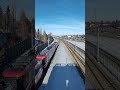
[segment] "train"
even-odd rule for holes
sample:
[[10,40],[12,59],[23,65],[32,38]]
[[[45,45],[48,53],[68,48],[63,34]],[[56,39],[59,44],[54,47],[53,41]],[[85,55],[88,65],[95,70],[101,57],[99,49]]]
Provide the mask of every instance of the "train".
[[39,83],[37,82],[41,79],[43,72],[44,74],[50,62],[52,57],[56,50],[58,46],[58,43],[56,42],[52,42],[54,43],[50,43],[52,44],[46,48],[37,55],[36,58],[35,72],[35,84]]
[[[20,89],[25,90],[31,90],[32,86],[36,85],[41,78],[41,77],[45,71],[48,65],[48,64],[50,61],[58,46],[58,43],[53,41],[53,43],[52,43],[38,54],[37,54],[33,59],[31,54],[31,56],[27,55],[26,56],[22,56],[16,60],[17,61],[11,64],[13,65],[11,65],[2,72],[3,81],[1,82],[5,85],[1,88],[0,86],[0,90],[22,90]],[[4,87],[5,89],[2,88]]]

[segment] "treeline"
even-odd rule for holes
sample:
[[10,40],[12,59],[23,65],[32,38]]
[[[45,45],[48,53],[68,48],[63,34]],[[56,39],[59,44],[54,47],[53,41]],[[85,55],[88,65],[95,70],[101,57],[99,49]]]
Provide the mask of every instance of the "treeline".
[[94,21],[86,22],[86,26],[90,26],[91,24],[98,25],[106,25],[115,27],[119,27],[120,25],[120,20],[116,19],[117,20],[109,21],[102,21],[104,20],[98,21]]
[[2,9],[1,5],[0,8],[0,32],[4,33],[6,35],[7,39],[7,40],[9,43],[9,45],[12,45],[18,42],[25,40],[27,38],[31,37],[34,32],[34,19],[29,20],[27,16],[26,15],[25,11],[23,10],[21,10],[20,14],[16,14],[16,12],[14,8],[9,6],[9,4],[6,8]]
[[48,40],[49,38],[49,40],[53,40],[52,33],[47,34],[46,32],[41,29],[37,28],[39,29],[35,30],[36,31],[35,36],[35,37],[41,41],[42,42],[46,43]]
[[99,30],[99,34],[102,35],[112,37],[113,34],[116,35],[119,33],[120,33],[120,20],[116,20],[118,19],[111,21],[102,21],[104,20],[93,22],[86,22],[86,26],[85,24],[86,29],[86,33],[97,35],[98,30]]

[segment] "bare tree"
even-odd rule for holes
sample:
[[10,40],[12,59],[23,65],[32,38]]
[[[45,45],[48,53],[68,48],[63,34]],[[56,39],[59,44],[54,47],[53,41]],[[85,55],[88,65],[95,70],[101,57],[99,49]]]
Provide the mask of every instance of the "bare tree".
[[48,37],[45,31],[43,33],[43,42],[46,43],[48,39]]
[[48,35],[49,40],[53,40],[53,39],[51,31]]

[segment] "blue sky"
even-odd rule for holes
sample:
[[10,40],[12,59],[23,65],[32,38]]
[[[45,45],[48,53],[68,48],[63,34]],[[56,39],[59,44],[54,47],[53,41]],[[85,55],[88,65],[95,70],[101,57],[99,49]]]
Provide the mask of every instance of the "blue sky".
[[52,32],[52,34],[57,35],[79,34],[84,34],[85,32],[85,1],[83,0],[35,0],[35,27],[36,29],[41,28],[47,32],[47,33]]

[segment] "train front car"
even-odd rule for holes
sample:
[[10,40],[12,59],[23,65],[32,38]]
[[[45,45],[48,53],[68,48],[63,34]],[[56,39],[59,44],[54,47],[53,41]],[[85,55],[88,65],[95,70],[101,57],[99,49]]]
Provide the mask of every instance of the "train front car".
[[59,45],[55,42],[54,42],[51,44],[43,50],[37,55],[35,59],[36,63],[35,66],[35,84],[36,84],[42,80],[41,78],[44,72],[45,73],[47,69],[47,68],[54,53],[58,46]]
[[43,69],[47,68],[46,67],[47,59],[46,61],[47,57],[46,59],[47,55],[46,56],[47,52],[48,51],[44,51],[43,53],[43,51],[37,55],[36,58],[37,61],[42,61]]

